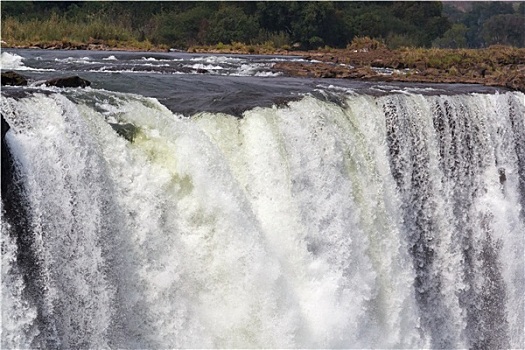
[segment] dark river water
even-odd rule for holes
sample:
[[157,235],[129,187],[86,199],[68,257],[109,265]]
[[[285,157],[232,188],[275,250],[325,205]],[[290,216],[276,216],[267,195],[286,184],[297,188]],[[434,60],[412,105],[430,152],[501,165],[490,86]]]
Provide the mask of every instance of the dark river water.
[[92,82],[91,88],[133,93],[155,98],[175,112],[190,115],[199,111],[222,112],[239,116],[244,111],[257,106],[262,107],[281,104],[291,100],[299,99],[306,94],[314,94],[321,98],[337,100],[336,94],[345,93],[381,95],[390,93],[453,94],[468,92],[493,92],[497,89],[477,85],[457,84],[429,84],[366,82],[353,80],[331,79],[314,79],[286,77],[272,68],[276,62],[313,62],[298,56],[226,55],[193,54],[176,52],[164,53],[135,52],[79,51],[35,50],[7,50],[2,52],[2,70],[16,70],[32,79],[31,85],[38,86],[44,80],[55,77],[77,75]]

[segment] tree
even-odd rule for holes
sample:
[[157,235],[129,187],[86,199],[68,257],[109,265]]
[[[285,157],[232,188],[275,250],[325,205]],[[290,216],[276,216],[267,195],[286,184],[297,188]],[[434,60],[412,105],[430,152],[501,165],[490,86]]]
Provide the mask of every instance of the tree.
[[1,9],[1,18],[3,19],[9,17],[28,17],[35,14],[32,2],[26,2],[0,1]]
[[525,46],[525,33],[524,29],[525,23],[525,16],[518,14],[502,14],[493,16],[483,23],[483,28],[481,32],[484,42],[488,45],[498,44],[518,46],[521,47]]
[[448,31],[444,33],[443,37],[434,40],[433,45],[434,47],[443,48],[460,48],[467,47],[466,32],[467,34],[468,29],[463,23],[457,23],[452,25],[452,26]]
[[247,16],[239,7],[231,6],[223,6],[211,17],[207,35],[207,42],[215,44],[220,42],[229,43],[236,41],[245,43],[255,38],[258,33],[259,27],[256,19],[251,16]]
[[511,3],[496,1],[491,2],[475,2],[472,7],[472,10],[466,14],[462,22],[468,29],[467,34],[466,32],[467,43],[469,47],[481,47],[486,46],[486,42],[483,36],[483,25],[491,16],[506,14],[512,14],[514,11]]
[[[442,36],[451,27],[443,13],[441,2],[396,2],[362,1],[350,2],[316,1],[307,2],[291,1],[259,1],[249,2],[241,1],[163,2],[141,1],[71,1],[67,2],[53,1],[13,2],[2,1],[2,19],[13,17],[19,23],[34,19],[46,21],[53,13],[73,25],[107,24],[116,29],[132,35],[135,40],[149,40],[155,43],[161,43],[183,48],[196,44],[215,44],[219,42],[229,43],[235,41],[250,43],[261,43],[269,40],[290,43],[299,41],[304,49],[313,49],[325,45],[344,47],[356,36],[368,36],[378,39],[396,40],[398,44],[409,43],[418,46],[430,46],[435,39]],[[499,14],[507,14],[509,5],[494,5]],[[478,10],[482,12],[491,7],[483,4]]]
[[215,11],[214,7],[206,6],[203,4],[199,4],[194,7],[189,8],[185,11],[179,12],[168,12],[159,16],[158,22],[159,22],[156,32],[152,37],[152,41],[168,44],[174,47],[182,48],[186,48],[191,45],[200,44],[204,44],[207,39],[209,25],[209,20],[213,15]]
[[329,28],[335,15],[335,10],[332,3],[328,2],[307,2],[300,6],[292,24],[292,35],[295,40],[301,42],[307,49],[316,48],[322,45],[328,37]]
[[441,36],[450,28],[450,24],[447,19],[447,18],[442,15],[443,9],[442,3],[434,1],[424,2],[414,1],[416,2],[396,2],[392,3],[392,11],[395,16],[411,26],[413,26],[412,32],[420,46],[430,46],[433,40]]

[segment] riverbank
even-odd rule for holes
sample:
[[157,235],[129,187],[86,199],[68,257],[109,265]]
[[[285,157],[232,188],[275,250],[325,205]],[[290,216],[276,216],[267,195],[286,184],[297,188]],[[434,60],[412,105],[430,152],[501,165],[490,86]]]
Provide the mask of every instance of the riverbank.
[[389,50],[385,48],[375,49],[356,49],[330,50],[326,52],[308,52],[302,53],[312,63],[306,63],[285,62],[277,64],[274,68],[295,76],[325,77],[332,78],[356,78],[365,80],[414,82],[427,83],[469,83],[504,87],[525,92],[525,49],[502,46],[493,46],[485,49],[434,49],[406,48],[398,50]]
[[263,54],[296,55],[307,58],[307,62],[283,62],[275,65],[274,69],[290,76],[322,78],[340,78],[379,81],[396,81],[422,83],[464,83],[503,87],[525,92],[525,49],[501,45],[480,49],[469,49],[405,48],[390,50],[381,42],[366,37],[356,38],[344,49],[322,48],[316,51],[303,51],[276,49],[266,47],[237,44],[206,47],[193,47],[188,51],[201,53],[210,52],[214,53]]
[[[326,48],[315,51],[302,51],[279,49],[266,45],[246,45],[239,43],[228,45],[189,47],[188,52],[196,53],[282,55],[292,55],[306,58],[304,62],[283,62],[275,64],[274,69],[288,76],[322,78],[356,79],[378,81],[396,81],[426,83],[468,83],[502,87],[525,92],[525,49],[505,46],[493,46],[483,49],[438,49],[406,48],[395,50],[390,50],[381,45],[375,46],[369,42],[362,45],[352,45],[345,49]],[[2,43],[2,47],[74,50],[135,51],[166,52],[170,50],[165,46],[155,46],[148,42],[118,42],[92,40],[86,43],[76,43],[64,41],[33,43]]]

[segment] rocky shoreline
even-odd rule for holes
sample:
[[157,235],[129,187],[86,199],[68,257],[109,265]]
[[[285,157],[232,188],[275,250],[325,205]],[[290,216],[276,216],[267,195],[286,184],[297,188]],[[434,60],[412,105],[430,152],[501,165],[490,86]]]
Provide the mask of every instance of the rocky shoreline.
[[[407,48],[396,50],[390,50],[384,47],[364,47],[340,49],[328,49],[315,51],[271,50],[260,48],[236,48],[228,47],[221,49],[210,47],[189,48],[188,52],[230,54],[259,54],[286,55],[304,57],[307,61],[299,62],[281,62],[274,65],[273,69],[287,76],[298,77],[348,79],[356,79],[372,81],[393,81],[423,83],[464,83],[503,87],[513,90],[525,92],[525,48],[518,48],[503,46],[494,46],[483,49],[429,49]],[[26,46],[8,45],[14,48],[113,51],[142,51],[132,47],[112,47],[103,42],[91,42],[87,44],[76,44],[64,42],[39,43]],[[170,51],[164,47],[151,47],[146,51],[155,52]]]
[[200,53],[293,55],[306,58],[307,62],[279,62],[272,68],[288,76],[301,77],[355,79],[374,81],[393,81],[423,83],[453,83],[476,84],[500,87],[525,92],[525,48],[519,48],[499,45],[481,49],[440,49],[406,48],[391,50],[373,40],[368,40],[362,45],[352,45],[344,49],[322,49],[315,51],[278,50],[269,51],[265,48],[235,47],[228,47],[221,49],[214,47],[206,47],[192,48],[188,51]]
[[[328,52],[306,52],[302,53],[309,62],[280,62],[273,68],[290,76],[326,78],[359,79],[373,81],[395,81],[421,83],[463,83],[502,87],[525,92],[525,49],[502,47],[492,47],[487,49],[471,50],[432,50],[414,49],[418,54],[408,51],[393,51],[385,49],[373,50],[332,50]],[[435,57],[440,53],[442,57]]]

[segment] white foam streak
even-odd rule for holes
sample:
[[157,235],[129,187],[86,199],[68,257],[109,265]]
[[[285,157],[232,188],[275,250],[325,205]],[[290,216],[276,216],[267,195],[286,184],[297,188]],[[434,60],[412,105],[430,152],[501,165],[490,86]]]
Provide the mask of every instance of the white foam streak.
[[23,57],[20,56],[16,54],[14,54],[7,52],[2,52],[1,55],[1,64],[0,68],[5,70],[10,69],[18,69],[22,68],[23,70],[24,65],[22,62]]
[[5,70],[12,70],[25,71],[29,70],[46,71],[54,71],[54,69],[39,69],[26,66],[23,62],[24,58],[18,54],[6,52],[2,52],[0,60],[0,69]]

